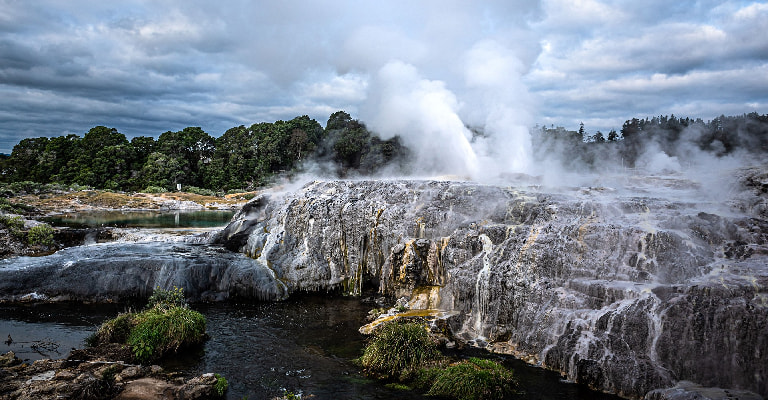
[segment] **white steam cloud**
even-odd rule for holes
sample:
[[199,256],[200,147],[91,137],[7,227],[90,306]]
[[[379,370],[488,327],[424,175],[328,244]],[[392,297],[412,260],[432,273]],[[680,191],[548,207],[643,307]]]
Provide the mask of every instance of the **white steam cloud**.
[[416,65],[396,60],[389,61],[378,70],[371,85],[367,104],[362,108],[363,119],[384,138],[400,135],[405,145],[414,151],[415,160],[412,172],[417,175],[450,175],[478,181],[493,181],[507,173],[529,173],[531,156],[529,128],[531,117],[529,95],[520,78],[526,68],[511,50],[492,40],[484,40],[476,43],[464,53],[463,60],[455,60],[462,73],[452,83],[423,77]]

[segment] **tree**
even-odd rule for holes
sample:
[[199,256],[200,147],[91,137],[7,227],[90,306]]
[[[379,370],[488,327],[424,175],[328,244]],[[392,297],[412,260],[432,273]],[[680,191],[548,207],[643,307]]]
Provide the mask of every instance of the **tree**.
[[611,130],[608,135],[607,140],[612,142],[615,141],[619,140],[619,138],[618,134],[615,129],[611,129]]
[[47,159],[46,149],[49,139],[45,137],[29,138],[21,140],[13,149],[10,157],[8,160],[10,179],[11,182],[32,181],[42,183],[46,183],[51,182],[47,172],[42,168],[49,162]]
[[199,127],[188,127],[180,131],[173,132],[168,131],[160,135],[157,142],[157,151],[166,156],[164,157],[176,167],[181,169],[181,174],[172,179],[174,186],[179,183],[186,185],[199,186],[203,185],[202,171],[205,164],[209,163],[215,148],[215,139],[210,136]]
[[594,137],[594,142],[598,143],[602,143],[606,140],[602,132],[598,130],[595,134]]
[[257,169],[257,144],[253,132],[242,125],[228,130],[215,141],[215,149],[211,161],[204,167],[204,186],[211,189],[220,190],[225,190],[239,188],[249,188],[260,181],[261,177]]

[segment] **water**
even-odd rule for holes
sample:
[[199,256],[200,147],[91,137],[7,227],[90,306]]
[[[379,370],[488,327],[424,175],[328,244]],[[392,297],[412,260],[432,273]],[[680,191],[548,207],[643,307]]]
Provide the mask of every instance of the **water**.
[[222,227],[229,223],[235,211],[217,210],[207,210],[205,211],[105,211],[83,212],[62,214],[44,218],[42,220],[54,226],[77,228],[110,227],[121,228],[201,228]]
[[[210,338],[201,349],[186,352],[164,362],[165,369],[191,375],[212,372],[221,373],[231,383],[227,399],[268,399],[280,395],[285,391],[318,399],[429,399],[421,394],[391,388],[363,376],[352,360],[360,356],[365,339],[357,330],[372,306],[354,298],[313,295],[293,298],[283,302],[267,303],[243,303],[199,304],[192,307],[206,315]],[[48,357],[64,358],[71,347],[81,347],[85,338],[103,321],[126,309],[125,305],[42,305],[0,305],[0,338],[10,333],[16,341],[10,346],[0,342],[0,352],[15,351],[20,357],[31,360]],[[514,370],[525,393],[518,398],[532,400],[577,399],[615,400],[619,398],[594,392],[582,386],[564,382],[557,373],[529,366],[520,361],[505,357],[500,359]],[[36,340],[60,343],[57,351],[44,355],[29,349],[30,343]],[[484,352],[476,351],[472,355],[495,357]]]

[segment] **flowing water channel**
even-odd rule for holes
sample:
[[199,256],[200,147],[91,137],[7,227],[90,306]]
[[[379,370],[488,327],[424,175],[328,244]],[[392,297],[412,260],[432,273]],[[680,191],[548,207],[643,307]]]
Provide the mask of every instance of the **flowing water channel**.
[[[207,330],[210,338],[200,349],[187,351],[163,361],[164,368],[189,376],[209,372],[219,373],[228,379],[230,386],[226,399],[270,399],[285,393],[302,394],[304,398],[325,399],[431,399],[415,392],[395,389],[363,376],[353,360],[361,355],[366,338],[357,331],[374,305],[360,299],[329,294],[295,296],[283,302],[192,304],[193,308],[203,313],[208,320]],[[57,304],[0,304],[0,339],[10,335],[13,341],[0,343],[0,354],[12,350],[21,358],[30,361],[43,358],[65,358],[72,348],[82,347],[86,337],[94,332],[101,323],[123,311],[142,306],[121,304],[91,305],[61,303]],[[557,373],[531,366],[510,357],[500,357],[477,350],[464,352],[460,356],[497,357],[515,371],[524,393],[516,398],[527,399],[584,399],[615,400],[619,397],[597,393],[581,385],[564,382]]]

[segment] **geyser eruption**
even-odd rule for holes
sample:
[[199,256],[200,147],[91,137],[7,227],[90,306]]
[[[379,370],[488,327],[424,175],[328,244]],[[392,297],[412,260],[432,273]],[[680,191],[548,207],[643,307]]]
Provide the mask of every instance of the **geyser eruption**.
[[412,174],[419,176],[447,175],[479,181],[495,181],[503,174],[529,172],[531,148],[529,130],[530,118],[527,108],[528,93],[520,78],[525,66],[512,52],[495,41],[485,40],[477,43],[464,54],[463,62],[456,62],[462,69],[461,78],[451,82],[424,78],[415,65],[396,60],[388,62],[379,69],[372,82],[369,100],[364,109],[364,118],[384,139],[400,134],[406,146],[413,150],[415,159]]

